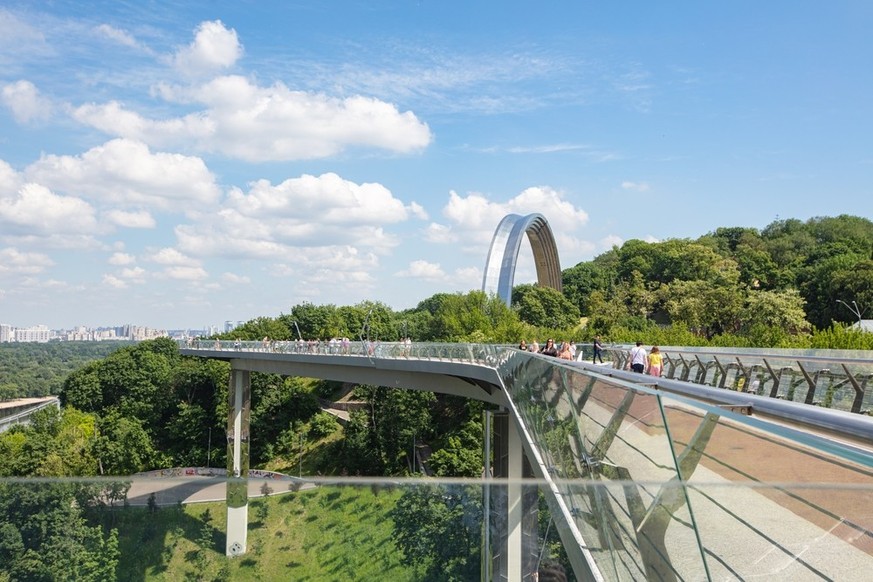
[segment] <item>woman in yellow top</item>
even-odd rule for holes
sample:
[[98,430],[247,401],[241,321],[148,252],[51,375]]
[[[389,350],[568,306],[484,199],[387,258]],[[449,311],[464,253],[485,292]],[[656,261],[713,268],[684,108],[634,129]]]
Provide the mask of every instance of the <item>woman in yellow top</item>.
[[662,369],[663,360],[658,346],[653,346],[649,355],[648,356],[648,373],[653,376],[660,377]]

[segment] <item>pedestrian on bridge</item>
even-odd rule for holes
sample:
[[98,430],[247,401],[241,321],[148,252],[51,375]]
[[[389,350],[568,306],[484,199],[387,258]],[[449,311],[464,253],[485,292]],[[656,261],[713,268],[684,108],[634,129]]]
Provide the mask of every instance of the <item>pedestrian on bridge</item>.
[[603,362],[602,354],[603,350],[603,347],[599,335],[595,337],[593,343],[593,358],[592,363],[596,364],[599,358],[601,365]]
[[663,359],[658,346],[652,346],[651,352],[648,356],[648,374],[660,378],[663,364]]
[[642,341],[637,341],[635,347],[630,350],[630,365],[632,370],[637,373],[645,373],[647,362],[647,354],[646,350],[642,345]]

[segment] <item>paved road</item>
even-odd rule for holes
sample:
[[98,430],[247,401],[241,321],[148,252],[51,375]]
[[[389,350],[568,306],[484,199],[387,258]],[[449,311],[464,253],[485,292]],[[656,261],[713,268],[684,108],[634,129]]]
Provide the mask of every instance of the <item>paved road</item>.
[[[128,493],[128,503],[133,506],[147,505],[149,496],[154,493],[158,505],[174,505],[178,503],[221,502],[226,501],[226,483],[223,477],[191,476],[189,477],[139,477],[134,480]],[[291,480],[259,479],[249,478],[248,483],[248,494],[250,498],[264,496],[264,485],[270,489],[269,495],[283,494],[292,491],[313,488],[314,484]]]

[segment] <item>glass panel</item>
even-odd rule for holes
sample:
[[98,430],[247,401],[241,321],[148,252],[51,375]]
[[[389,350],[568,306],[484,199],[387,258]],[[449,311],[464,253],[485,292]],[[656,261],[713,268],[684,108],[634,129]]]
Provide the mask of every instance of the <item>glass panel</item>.
[[838,455],[819,447],[810,436],[711,407],[670,398],[663,398],[665,412],[675,449],[694,451],[699,457],[698,464],[688,463],[682,470],[712,579],[757,578],[792,580],[817,579],[854,579],[859,571],[873,567],[873,505],[869,500],[873,471],[866,464],[853,462],[850,454]]
[[[583,479],[586,487],[566,484],[560,492],[587,549],[598,563],[603,575],[611,579],[669,579],[676,576],[694,579],[706,578],[706,573],[685,496],[673,497],[673,491],[661,491],[659,484],[678,480],[677,465],[665,427],[658,394],[629,385],[598,379],[569,366],[556,365],[554,361],[520,354],[515,365],[506,365],[516,372],[509,389],[520,415],[549,474],[558,480]],[[628,482],[618,489],[597,486],[609,482]]]

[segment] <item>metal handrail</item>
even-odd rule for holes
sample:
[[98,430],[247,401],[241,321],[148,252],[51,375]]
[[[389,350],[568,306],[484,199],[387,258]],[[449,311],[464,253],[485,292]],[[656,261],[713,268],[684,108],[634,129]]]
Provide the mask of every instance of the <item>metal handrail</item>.
[[[861,414],[851,414],[846,410],[832,409],[781,399],[696,384],[666,377],[658,378],[606,368],[579,361],[571,362],[531,353],[531,357],[544,358],[559,366],[571,366],[577,369],[581,366],[590,372],[605,373],[625,381],[654,385],[667,392],[717,405],[750,407],[750,412],[765,415],[771,418],[852,438],[868,439],[873,443],[873,419]],[[472,363],[493,368],[520,351],[512,346],[493,344],[463,344],[428,342],[350,342],[345,350],[334,351],[328,342],[274,342],[266,347],[262,341],[202,340],[191,342],[179,341],[182,350],[218,352],[226,358],[237,352],[304,356],[363,357],[378,359],[435,360]],[[867,365],[873,372],[873,359],[854,359],[856,364]],[[297,343],[296,351],[291,347]]]

